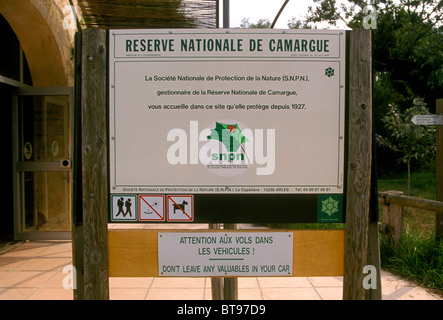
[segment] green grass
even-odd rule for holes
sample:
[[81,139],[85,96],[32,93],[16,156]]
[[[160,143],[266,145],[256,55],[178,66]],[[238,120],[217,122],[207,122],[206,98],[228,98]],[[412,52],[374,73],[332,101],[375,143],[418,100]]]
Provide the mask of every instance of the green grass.
[[416,235],[405,233],[397,245],[390,243],[383,237],[381,241],[380,248],[381,264],[383,268],[392,272],[408,280],[411,280],[423,286],[436,290],[439,294],[443,294],[443,241],[437,241],[432,238],[422,238]]
[[[383,237],[381,237],[380,248],[381,263],[382,267],[407,279],[429,288],[435,289],[438,293],[443,294],[443,241],[435,241],[435,213],[423,210],[411,208],[403,208],[403,217],[404,231],[399,243],[395,246]],[[436,184],[434,172],[413,172],[411,175],[411,196],[433,200],[436,198]],[[396,177],[392,177],[385,179],[379,179],[379,191],[397,190],[402,191],[407,195],[407,174]]]
[[[436,194],[436,183],[435,172],[411,172],[411,197],[419,197],[428,199],[435,200]],[[382,177],[378,179],[378,185],[379,191],[387,191],[392,190],[403,191],[406,196],[407,194],[407,173],[401,175],[387,178]]]
[[[416,235],[420,237],[428,237],[430,238],[435,236],[435,213],[419,209],[409,208],[404,208],[403,213],[404,231],[412,235]],[[413,172],[411,175],[411,196],[433,200],[436,200],[436,185],[435,172]],[[378,184],[379,191],[387,191],[392,190],[403,191],[406,196],[407,194],[407,174],[403,174],[403,175],[386,179],[379,179]],[[380,206],[380,213],[382,209]]]
[[[380,236],[380,248],[381,264],[383,268],[418,284],[435,290],[441,295],[443,295],[443,241],[435,241],[435,213],[423,210],[411,208],[404,208],[403,213],[404,233],[399,243],[395,246],[387,240],[385,236]],[[413,172],[411,175],[411,196],[435,200],[436,196],[436,184],[434,172]],[[402,191],[407,195],[407,174],[379,179],[378,184],[379,191],[386,191],[393,190]],[[346,224],[270,224],[266,226],[274,228],[301,229],[344,229]],[[382,218],[382,208],[380,205],[380,221]]]

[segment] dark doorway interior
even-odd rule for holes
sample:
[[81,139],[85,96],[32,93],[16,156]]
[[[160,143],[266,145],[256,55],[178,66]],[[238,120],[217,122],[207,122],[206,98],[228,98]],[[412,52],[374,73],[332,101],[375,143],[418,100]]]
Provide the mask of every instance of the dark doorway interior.
[[0,245],[13,241],[13,218],[14,214],[13,203],[13,162],[12,129],[12,108],[14,87],[0,83],[0,107],[1,113],[0,138],[0,143],[2,152],[1,171],[1,200],[2,210],[0,210]]

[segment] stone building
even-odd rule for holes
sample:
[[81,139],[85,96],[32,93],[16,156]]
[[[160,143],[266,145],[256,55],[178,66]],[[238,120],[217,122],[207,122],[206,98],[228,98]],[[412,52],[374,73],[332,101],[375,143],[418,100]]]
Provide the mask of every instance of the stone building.
[[73,125],[74,121],[72,108],[75,65],[75,33],[84,28],[96,27],[105,29],[116,28],[199,28],[216,27],[217,0],[124,0],[120,1],[108,0],[0,0],[0,96],[3,124],[0,128],[5,159],[2,183],[4,187],[1,199],[2,207],[0,211],[0,237],[3,241],[33,239],[70,239],[72,209],[71,211]]

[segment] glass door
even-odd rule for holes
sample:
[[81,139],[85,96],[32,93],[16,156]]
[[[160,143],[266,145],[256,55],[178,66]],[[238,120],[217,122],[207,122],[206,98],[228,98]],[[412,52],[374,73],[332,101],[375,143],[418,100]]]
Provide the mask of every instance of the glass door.
[[17,96],[14,117],[17,131],[14,135],[15,181],[15,226],[14,239],[70,239],[71,231],[71,145],[72,137],[71,122],[72,88],[29,88],[20,90]]

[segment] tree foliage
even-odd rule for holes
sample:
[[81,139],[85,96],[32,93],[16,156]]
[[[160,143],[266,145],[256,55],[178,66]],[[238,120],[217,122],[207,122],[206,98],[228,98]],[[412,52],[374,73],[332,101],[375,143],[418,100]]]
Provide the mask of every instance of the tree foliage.
[[[435,113],[435,100],[443,97],[443,0],[350,0],[346,3],[338,4],[336,0],[314,0],[314,5],[308,8],[308,16],[300,20],[293,18],[288,23],[288,28],[318,28],[326,24],[332,27],[344,27],[352,29],[363,28],[368,15],[368,5],[376,20],[376,28],[373,33],[373,95],[374,117],[376,131],[384,140],[379,140],[379,156],[390,157],[400,155],[398,159],[402,163],[406,154],[397,152],[404,149],[399,139],[394,139],[392,131],[396,118],[398,130],[412,130],[411,123],[406,124],[405,119],[410,117],[411,113],[422,112]],[[261,20],[256,24],[251,24],[245,18],[242,27],[259,27],[266,28],[270,26],[270,22],[266,20]],[[428,153],[424,151],[413,154],[417,156],[408,155],[409,159],[427,158]],[[413,143],[423,143],[416,136]],[[402,131],[397,134],[407,137],[406,133]],[[419,127],[414,135],[421,135]],[[382,161],[381,166],[385,165],[387,161]],[[388,144],[386,139],[391,139]]]
[[398,162],[407,163],[414,159],[423,164],[429,163],[435,155],[435,138],[436,130],[435,126],[415,125],[411,120],[416,115],[426,115],[430,113],[422,99],[415,99],[412,107],[407,109],[402,112],[397,106],[391,104],[389,110],[382,120],[388,133],[386,136],[377,135],[377,141],[379,144],[387,147],[393,151],[400,154]]
[[270,28],[271,24],[271,22],[267,19],[260,19],[255,23],[251,23],[249,22],[249,18],[243,18],[240,25],[241,28],[266,28],[264,29]]
[[[396,103],[401,110],[412,106],[413,99],[419,97],[423,98],[433,112],[435,106],[435,99],[440,98],[443,86],[443,28],[442,24],[443,2],[439,0],[376,0],[370,1],[352,0],[345,4],[338,6],[335,0],[314,0],[316,6],[310,7],[307,22],[313,24],[326,21],[330,26],[336,26],[340,22],[352,29],[362,28],[366,14],[364,8],[369,5],[375,10],[377,23],[374,32],[374,49],[375,101],[377,106],[387,111],[391,103]],[[388,96],[397,100],[377,99],[377,90],[387,91],[388,89],[392,91]],[[383,88],[376,88],[378,84],[383,84]]]
[[408,195],[410,195],[411,171],[411,161],[415,162],[422,167],[428,166],[433,167],[435,157],[436,147],[435,141],[436,137],[436,130],[435,126],[415,125],[411,120],[416,115],[423,115],[430,114],[428,109],[422,99],[414,99],[413,106],[401,112],[396,105],[391,105],[389,110],[382,120],[387,131],[385,137],[379,134],[376,136],[378,145],[388,148],[398,154],[398,161],[407,164],[408,180]]
[[[378,139],[379,146],[395,151],[394,155],[400,155],[398,161],[407,163],[406,159],[428,158],[432,153],[432,147],[428,150],[424,150],[420,146],[411,144],[421,144],[427,129],[417,127],[406,121],[413,114],[422,112],[427,113],[435,113],[435,100],[442,97],[443,89],[443,29],[442,22],[443,0],[376,0],[370,1],[352,0],[345,4],[338,6],[335,0],[314,0],[315,6],[309,8],[307,23],[314,24],[327,22],[330,26],[336,26],[341,23],[352,29],[362,28],[365,17],[365,7],[370,5],[376,14],[376,28],[373,33],[373,69],[374,73],[373,94],[374,116],[376,130],[383,139]],[[422,151],[411,150],[412,154],[407,153],[407,148],[420,149]],[[401,142],[404,137],[409,142]],[[386,150],[381,152],[386,156]],[[423,109],[427,105],[430,109]],[[393,133],[394,127],[398,130]],[[435,145],[435,140],[431,143]]]

